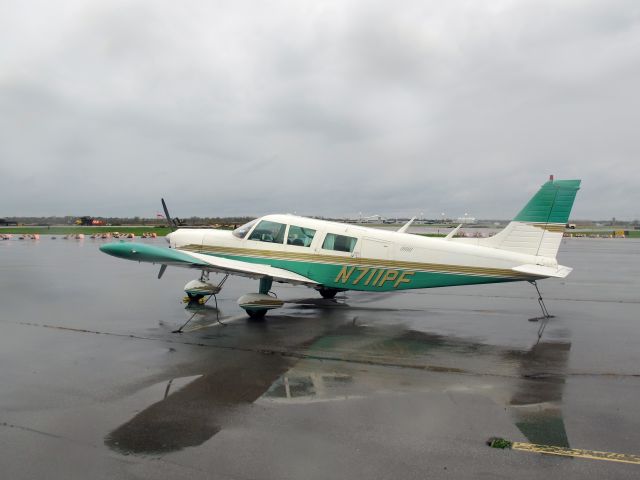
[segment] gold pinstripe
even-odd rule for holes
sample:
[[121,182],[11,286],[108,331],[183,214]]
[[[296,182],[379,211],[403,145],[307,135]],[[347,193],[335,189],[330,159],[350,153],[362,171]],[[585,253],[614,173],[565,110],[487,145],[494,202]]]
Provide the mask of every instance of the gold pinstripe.
[[257,306],[274,306],[279,307],[283,305],[282,301],[259,300],[256,300],[251,302],[246,304],[246,305]]
[[556,232],[564,233],[565,229],[565,224],[549,223],[529,223],[523,222],[523,223],[534,226],[534,227],[543,229],[544,230],[552,232]]

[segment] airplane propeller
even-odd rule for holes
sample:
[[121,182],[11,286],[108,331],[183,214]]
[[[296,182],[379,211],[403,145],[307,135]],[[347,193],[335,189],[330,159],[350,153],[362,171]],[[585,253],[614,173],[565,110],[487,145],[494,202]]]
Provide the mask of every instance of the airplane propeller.
[[181,223],[179,219],[178,218],[172,219],[170,215],[166,204],[164,199],[162,198],[161,197],[161,201],[167,222],[167,226],[173,231],[179,227]]
[[[182,224],[179,218],[172,219],[170,215],[164,198],[160,198],[167,223],[168,228],[173,232]],[[167,264],[161,264],[158,274],[157,279],[161,279],[167,267]]]

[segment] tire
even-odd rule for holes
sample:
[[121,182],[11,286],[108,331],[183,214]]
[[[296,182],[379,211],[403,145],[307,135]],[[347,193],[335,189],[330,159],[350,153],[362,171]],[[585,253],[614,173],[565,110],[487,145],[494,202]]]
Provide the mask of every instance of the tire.
[[246,312],[249,317],[254,320],[259,320],[264,319],[267,312],[267,309],[247,309]]
[[339,291],[340,290],[329,288],[321,288],[318,290],[321,296],[325,299],[333,299]]

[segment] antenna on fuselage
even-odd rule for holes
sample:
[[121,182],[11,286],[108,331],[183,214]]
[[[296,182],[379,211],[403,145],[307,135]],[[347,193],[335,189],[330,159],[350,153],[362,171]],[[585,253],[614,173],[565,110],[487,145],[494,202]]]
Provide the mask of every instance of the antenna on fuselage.
[[413,217],[396,232],[400,233],[405,233],[414,221],[416,218],[416,216]]
[[459,224],[455,229],[450,232],[448,232],[450,233],[443,238],[446,240],[451,240],[457,233],[459,231],[463,224]]

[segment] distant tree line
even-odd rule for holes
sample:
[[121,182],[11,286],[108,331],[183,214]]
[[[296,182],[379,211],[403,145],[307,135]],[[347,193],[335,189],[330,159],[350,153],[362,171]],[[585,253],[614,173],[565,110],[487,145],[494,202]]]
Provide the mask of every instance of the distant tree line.
[[[6,220],[15,222],[19,224],[32,225],[74,225],[79,216],[54,216],[26,217],[17,216],[13,217],[6,217]],[[256,217],[199,217],[194,216],[187,218],[180,218],[180,222],[187,226],[204,225],[231,224],[242,224],[251,220]],[[137,217],[93,217],[103,221],[108,225],[138,225],[161,226],[167,225],[165,218],[142,218]]]
[[[6,221],[27,225],[74,225],[80,216],[16,216],[12,217],[5,217]],[[204,217],[192,216],[188,218],[179,218],[180,222],[187,226],[230,224],[235,225],[240,225],[252,220],[257,217],[245,216],[217,217]],[[106,225],[137,225],[160,226],[166,225],[166,220],[163,218],[142,218],[138,216],[134,217],[92,217],[104,221]],[[605,225],[632,226],[636,227],[640,226],[640,220],[626,221],[613,218],[606,220],[572,220],[569,222],[581,225],[591,225],[598,224]],[[311,218],[338,221],[345,221],[342,219],[320,216],[311,216]],[[497,222],[504,223],[506,220],[494,220],[487,219],[483,220],[478,220],[477,223],[489,223]]]

